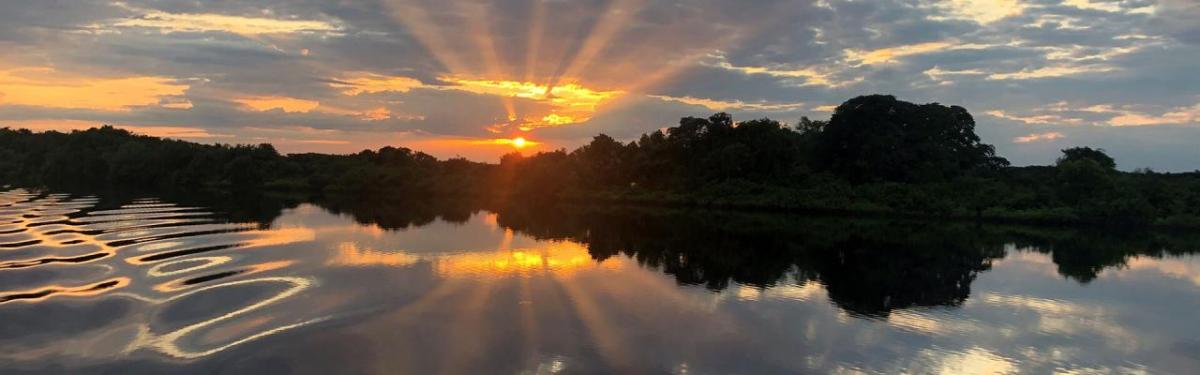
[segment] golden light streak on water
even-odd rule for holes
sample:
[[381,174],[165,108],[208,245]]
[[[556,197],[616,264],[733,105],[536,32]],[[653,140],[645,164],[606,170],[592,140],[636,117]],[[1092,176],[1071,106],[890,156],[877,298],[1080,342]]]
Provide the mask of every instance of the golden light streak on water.
[[574,309],[575,315],[579,318],[592,342],[596,345],[601,355],[609,365],[618,368],[628,366],[631,356],[622,338],[616,334],[620,331],[616,326],[601,309],[601,305],[593,299],[593,294],[588,291],[584,290],[584,285],[574,280],[568,280],[560,278],[558,284],[566,294]]
[[[141,348],[152,349],[177,358],[193,359],[213,354],[244,343],[325,319],[320,317],[269,327],[263,326],[271,321],[254,318],[257,323],[241,326],[254,331],[242,336],[228,336],[237,331],[234,326],[220,327],[223,323],[280,302],[310,287],[311,280],[300,277],[271,277],[262,274],[280,271],[295,264],[295,259],[282,259],[254,262],[205,274],[197,274],[215,268],[234,265],[235,257],[227,255],[203,255],[208,252],[270,247],[313,240],[313,232],[306,228],[284,228],[276,230],[256,230],[245,224],[223,223],[213,219],[212,214],[200,208],[181,206],[152,199],[138,199],[114,209],[97,209],[99,198],[74,198],[64,195],[30,193],[19,190],[0,193],[0,222],[4,222],[5,235],[0,235],[0,243],[19,253],[29,253],[34,258],[3,262],[0,271],[35,267],[70,278],[74,269],[86,268],[100,271],[101,280],[84,284],[49,283],[24,290],[0,292],[0,303],[39,304],[58,298],[85,298],[92,300],[114,297],[143,303],[149,307],[138,310],[138,315],[153,316],[184,298],[202,292],[255,283],[283,283],[291,286],[287,290],[226,313],[160,335],[146,322],[136,328],[137,334],[123,350],[127,353]],[[222,328],[230,342],[209,346],[182,343],[181,339],[210,328]],[[90,347],[104,336],[65,337],[56,344],[63,348]],[[37,355],[37,349],[13,356]],[[169,281],[156,281],[164,277],[177,277]],[[83,253],[79,257],[62,253]]]
[[218,288],[254,283],[269,283],[273,282],[292,285],[289,288],[278,294],[240,309],[163,334],[155,334],[149,326],[140,327],[136,337],[125,349],[126,353],[143,348],[153,349],[167,355],[182,359],[193,359],[208,356],[245,343],[270,335],[322,321],[328,317],[320,317],[301,322],[286,325],[259,332],[226,344],[203,350],[191,350],[180,347],[179,340],[199,330],[267,306],[297,294],[313,285],[310,279],[295,277],[265,277],[254,279],[234,281],[200,288],[171,297],[165,301],[175,300],[197,293]]

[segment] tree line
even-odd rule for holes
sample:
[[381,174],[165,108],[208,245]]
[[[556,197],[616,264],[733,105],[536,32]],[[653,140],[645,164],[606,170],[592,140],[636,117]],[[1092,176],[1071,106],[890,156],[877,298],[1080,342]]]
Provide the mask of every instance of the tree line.
[[254,190],[265,189],[338,194],[387,193],[418,195],[464,192],[481,186],[494,166],[461,159],[440,160],[430,155],[405,148],[386,147],[348,155],[306,154],[281,155],[271,144],[246,145],[204,144],[139,135],[109,126],[65,133],[51,131],[36,134],[28,130],[0,129],[0,183],[68,189],[90,189],[113,186],[154,189],[182,188],[220,190]]
[[644,135],[626,144],[602,134],[572,152],[563,149],[526,156],[514,152],[502,157],[498,165],[459,159],[442,160],[407,148],[386,147],[348,155],[302,154],[282,155],[270,145],[209,145],[137,135],[108,126],[69,133],[0,129],[0,183],[51,186],[115,185],[166,188],[178,187],[234,190],[265,189],[330,194],[413,196],[442,195],[517,200],[595,201],[691,206],[869,213],[1067,223],[1200,226],[1200,173],[1121,172],[1105,151],[1086,147],[1066,149],[1053,166],[1013,167],[976,135],[974,117],[963,107],[909,103],[884,94],[852,98],[836,108],[829,120],[801,119],[793,126],[766,118],[737,122],[725,112],[705,118],[685,117],[676,126]]
[[766,118],[735,123],[729,115],[721,112],[708,118],[684,117],[676,127],[643,135],[638,140],[624,144],[602,134],[575,151],[560,150],[526,157],[514,153],[501,158],[498,175],[504,186],[512,186],[514,193],[528,197],[565,197],[582,200],[604,199],[640,203],[665,203],[704,206],[877,213],[1069,223],[1200,225],[1200,173],[1119,172],[1113,159],[1102,150],[1084,147],[1066,149],[1053,166],[1013,167],[975,134],[975,120],[964,107],[935,104],[913,104],[882,95],[856,97],[838,106],[828,121],[801,119],[794,127]]

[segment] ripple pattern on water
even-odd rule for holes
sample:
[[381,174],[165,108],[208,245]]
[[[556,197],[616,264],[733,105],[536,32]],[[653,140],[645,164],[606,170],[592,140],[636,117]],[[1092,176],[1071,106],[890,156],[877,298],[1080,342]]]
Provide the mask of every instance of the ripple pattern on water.
[[[176,358],[189,359],[208,355],[257,338],[319,321],[321,317],[277,318],[262,309],[298,294],[313,285],[311,278],[285,275],[295,261],[250,254],[245,250],[280,246],[312,239],[312,234],[301,229],[263,229],[254,224],[230,222],[204,208],[179,205],[155,199],[138,199],[112,208],[96,197],[41,193],[17,189],[0,192],[0,275],[29,285],[0,285],[0,313],[6,308],[36,308],[42,303],[67,304],[91,303],[89,299],[112,298],[148,305],[123,318],[123,323],[96,334],[105,337],[123,332],[125,339],[120,351],[126,353],[147,349]],[[200,311],[225,311],[198,321],[178,322],[157,316],[173,307],[190,304],[189,300],[206,294],[229,293],[248,286],[269,291],[249,301],[219,297],[229,308]],[[217,340],[207,337],[213,330],[229,331],[245,324],[245,319],[262,326],[241,335]],[[89,347],[90,339],[80,335],[32,352],[46,352],[52,348],[70,351],[73,346]],[[27,358],[25,353],[0,354],[0,362],[7,358]],[[50,277],[22,277],[31,272]],[[0,352],[7,349],[0,341]],[[279,320],[274,326],[265,322]]]

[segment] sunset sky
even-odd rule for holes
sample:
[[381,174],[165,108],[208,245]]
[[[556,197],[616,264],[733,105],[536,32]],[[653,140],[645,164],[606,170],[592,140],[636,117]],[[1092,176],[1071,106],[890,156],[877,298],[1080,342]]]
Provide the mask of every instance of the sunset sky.
[[1115,156],[1122,169],[1191,170],[1200,168],[1200,4],[1193,0],[954,0],[950,1],[580,0],[446,1],[442,0],[76,1],[0,1],[0,127],[67,130],[110,124],[142,133],[202,142],[275,144],[282,152],[350,152],[387,145],[406,146],[440,156],[492,161],[522,145],[525,152],[579,146],[601,131],[623,141],[676,123],[679,117],[729,111],[737,119],[768,117],[793,124],[802,116],[825,120],[837,104],[859,94],[886,93],[908,101],[963,105],[975,115],[978,133],[1017,165],[1052,163],[1061,148],[1079,145],[1101,146]]

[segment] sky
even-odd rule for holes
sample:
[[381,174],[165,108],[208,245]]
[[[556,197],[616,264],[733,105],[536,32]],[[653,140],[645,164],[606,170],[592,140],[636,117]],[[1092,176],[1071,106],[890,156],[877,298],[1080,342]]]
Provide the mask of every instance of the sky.
[[680,117],[730,112],[738,121],[766,117],[793,124],[802,116],[826,120],[835,106],[853,96],[880,93],[915,102],[965,106],[974,116],[980,136],[1016,165],[1050,164],[1068,146],[1104,147],[1125,170],[1147,167],[1160,171],[1200,170],[1200,2],[1193,0],[864,0],[581,0],[443,1],[439,0],[3,1],[0,7],[0,127],[63,131],[109,124],[145,134],[209,143],[272,143],[283,152],[350,153],[394,144],[442,156],[493,162],[517,148],[526,153],[579,146],[601,132],[625,141],[677,123]]

